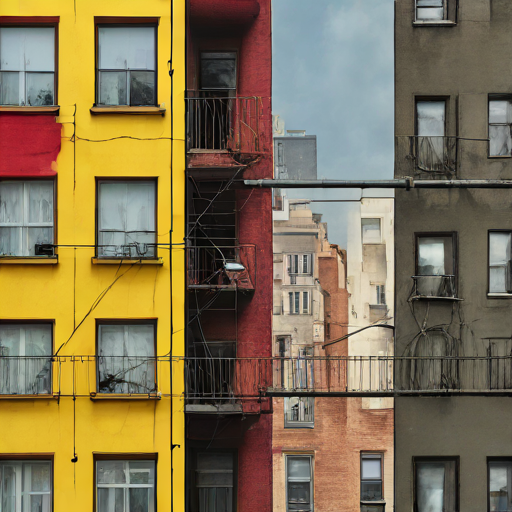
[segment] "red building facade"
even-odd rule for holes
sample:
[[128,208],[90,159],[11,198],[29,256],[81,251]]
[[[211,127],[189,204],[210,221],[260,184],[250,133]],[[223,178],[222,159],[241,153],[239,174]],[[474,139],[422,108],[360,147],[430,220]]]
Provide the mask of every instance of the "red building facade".
[[272,319],[272,211],[270,190],[248,189],[243,187],[243,179],[272,178],[271,61],[271,0],[189,0],[187,18],[187,227],[186,236],[188,321],[186,349],[186,427],[187,443],[186,476],[187,510],[197,512],[248,510],[270,511],[272,507],[272,401],[257,394],[263,368],[261,358],[271,357]]

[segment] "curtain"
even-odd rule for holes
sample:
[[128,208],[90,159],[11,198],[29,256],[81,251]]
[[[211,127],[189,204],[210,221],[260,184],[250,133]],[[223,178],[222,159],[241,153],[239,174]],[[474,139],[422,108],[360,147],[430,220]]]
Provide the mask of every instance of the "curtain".
[[149,393],[156,389],[155,378],[154,326],[150,324],[145,325],[101,325],[99,340],[99,359],[98,368],[99,376],[98,391],[104,393]]

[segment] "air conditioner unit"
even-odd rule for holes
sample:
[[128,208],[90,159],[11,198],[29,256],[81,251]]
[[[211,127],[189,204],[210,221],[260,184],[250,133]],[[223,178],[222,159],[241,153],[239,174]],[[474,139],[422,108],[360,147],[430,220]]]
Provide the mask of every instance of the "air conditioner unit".
[[38,256],[54,256],[54,248],[53,244],[35,244],[35,255]]

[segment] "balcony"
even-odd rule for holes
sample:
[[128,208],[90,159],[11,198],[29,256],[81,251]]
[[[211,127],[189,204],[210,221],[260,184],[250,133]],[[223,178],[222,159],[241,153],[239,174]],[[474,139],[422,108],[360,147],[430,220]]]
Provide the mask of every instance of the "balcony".
[[224,246],[208,245],[208,246],[187,247],[187,285],[189,289],[226,289],[248,291],[253,291],[256,279],[256,248],[252,245]]
[[422,299],[439,300],[460,301],[456,294],[456,276],[452,275],[423,275],[419,276],[412,276],[413,282],[413,290],[409,300],[417,300]]
[[457,137],[437,136],[399,136],[395,138],[395,176],[401,176],[422,177],[431,179],[437,175],[441,177],[451,178],[455,177],[457,170]]
[[189,91],[186,101],[187,117],[187,151],[189,155],[188,166],[193,168],[210,167],[239,167],[248,163],[264,152],[268,152],[269,141],[265,140],[265,126],[269,131],[270,113],[270,102],[261,97],[190,97],[201,93]]

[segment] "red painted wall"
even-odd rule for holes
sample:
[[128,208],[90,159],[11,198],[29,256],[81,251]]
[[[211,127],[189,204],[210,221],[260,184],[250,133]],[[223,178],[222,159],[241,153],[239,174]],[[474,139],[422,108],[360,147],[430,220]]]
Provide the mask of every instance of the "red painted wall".
[[20,177],[24,176],[29,177],[52,176],[56,174],[56,161],[61,145],[61,125],[55,122],[55,116],[37,115],[0,114],[0,176]]

